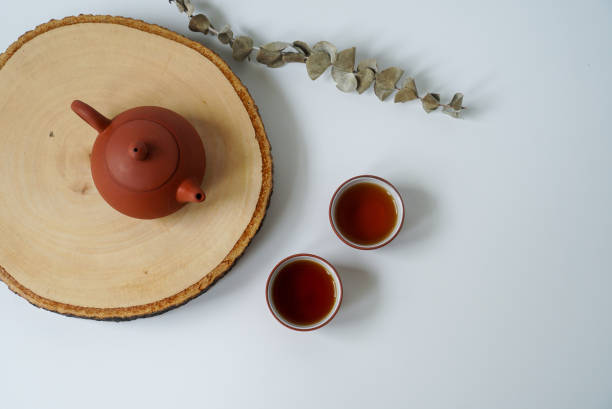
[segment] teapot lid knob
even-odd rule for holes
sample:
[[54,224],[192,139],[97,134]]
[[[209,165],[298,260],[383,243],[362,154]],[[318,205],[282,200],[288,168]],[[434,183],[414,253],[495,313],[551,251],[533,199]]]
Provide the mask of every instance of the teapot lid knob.
[[136,141],[129,144],[128,149],[128,153],[133,159],[141,161],[146,159],[148,155],[148,148],[147,144],[143,141]]

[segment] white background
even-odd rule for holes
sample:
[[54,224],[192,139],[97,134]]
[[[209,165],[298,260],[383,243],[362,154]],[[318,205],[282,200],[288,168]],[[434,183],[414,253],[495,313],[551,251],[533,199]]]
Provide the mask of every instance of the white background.
[[[301,64],[274,70],[248,63],[228,62],[250,90],[262,115],[274,153],[275,183],[271,206],[261,231],[231,273],[207,293],[180,308],[157,317],[119,323],[73,319],[38,309],[0,285],[0,408],[298,408],[539,409],[612,408],[612,134],[608,120],[612,113],[612,3],[608,1],[410,1],[378,0],[373,2],[314,0],[307,2],[221,0],[198,4],[218,26],[231,22],[235,32],[252,35],[259,43],[278,40],[332,41],[341,49],[356,45],[359,59],[375,56],[384,67],[398,65],[415,77],[420,90],[439,91],[446,101],[455,91],[463,91],[468,110],[463,121],[435,113],[427,115],[417,103],[380,103],[371,91],[361,95],[338,92],[328,74],[312,83]],[[311,333],[296,333],[281,326],[268,312],[263,291],[268,272],[281,257],[304,251],[319,254],[337,266],[345,286],[345,302],[331,325]],[[406,202],[406,227],[391,245],[371,253],[350,249],[332,234],[326,212],[331,193],[345,178],[368,172],[387,178],[399,188]],[[50,19],[82,13],[124,15],[160,24],[185,34],[188,20],[164,0],[132,0],[4,1],[0,9],[0,49],[4,49],[22,33]],[[223,47],[214,39],[188,33],[218,51]]]

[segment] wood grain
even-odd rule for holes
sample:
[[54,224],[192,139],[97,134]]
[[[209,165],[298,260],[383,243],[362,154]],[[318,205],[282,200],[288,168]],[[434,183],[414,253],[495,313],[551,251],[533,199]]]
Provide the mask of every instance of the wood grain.
[[[156,314],[180,305],[201,293],[226,273],[247,246],[263,221],[272,188],[272,163],[269,144],[257,108],[247,90],[221,59],[206,47],[161,27],[122,17],[82,15],[49,22],[24,35],[0,56],[0,278],[15,292],[37,306],[64,314],[95,319],[129,319]],[[207,156],[207,167],[203,186],[208,198],[203,204],[189,204],[175,214],[156,220],[136,220],[118,213],[105,203],[94,187],[89,167],[89,157],[96,133],[69,109],[73,99],[82,99],[110,118],[134,106],[155,105],[172,109],[186,117],[196,128],[202,137]]]

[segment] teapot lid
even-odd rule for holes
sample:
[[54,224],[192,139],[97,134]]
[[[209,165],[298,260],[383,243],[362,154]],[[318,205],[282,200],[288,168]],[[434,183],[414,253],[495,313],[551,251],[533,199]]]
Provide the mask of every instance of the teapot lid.
[[105,160],[110,174],[117,183],[131,190],[138,191],[150,191],[159,188],[170,179],[178,167],[179,155],[179,149],[175,138],[164,126],[149,120],[135,120],[122,124],[113,131],[107,143],[105,151]]

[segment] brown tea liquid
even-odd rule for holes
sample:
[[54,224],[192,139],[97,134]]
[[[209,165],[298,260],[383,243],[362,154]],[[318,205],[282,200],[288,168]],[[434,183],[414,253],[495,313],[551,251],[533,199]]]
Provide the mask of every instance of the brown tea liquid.
[[272,301],[279,314],[288,321],[297,325],[309,325],[319,322],[329,314],[335,303],[335,289],[334,280],[323,266],[316,262],[309,260],[298,260],[285,265],[278,273],[272,285]]
[[386,189],[374,183],[366,182],[361,182],[348,187],[339,196],[336,203],[334,215],[337,228],[342,235],[350,241],[360,245],[371,245],[381,242],[391,234],[397,222],[398,215],[394,200]]

